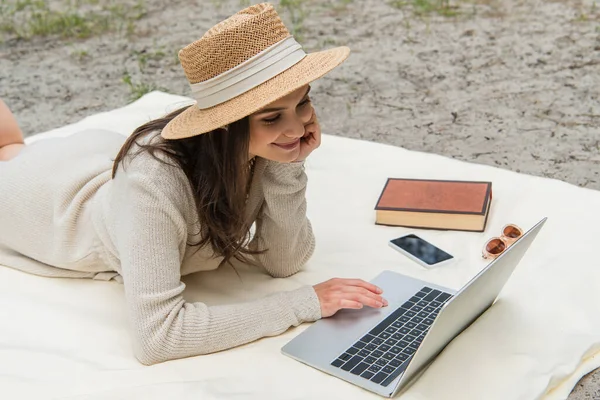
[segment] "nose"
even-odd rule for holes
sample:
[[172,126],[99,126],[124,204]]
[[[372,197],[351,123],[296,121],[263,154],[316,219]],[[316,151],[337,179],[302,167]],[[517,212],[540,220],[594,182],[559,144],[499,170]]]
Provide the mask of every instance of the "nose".
[[293,122],[291,123],[292,125],[288,127],[289,128],[285,130],[283,134],[287,137],[293,139],[299,138],[303,137],[305,132],[304,128],[304,124],[301,118],[295,118]]

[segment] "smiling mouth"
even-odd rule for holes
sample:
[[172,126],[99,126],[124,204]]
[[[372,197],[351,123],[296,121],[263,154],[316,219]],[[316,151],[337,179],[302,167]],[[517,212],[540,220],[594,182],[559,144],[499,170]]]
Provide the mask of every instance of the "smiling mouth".
[[273,143],[273,145],[274,145],[283,149],[284,149],[288,150],[293,149],[299,144],[300,140],[300,139],[295,140],[295,141],[287,143]]

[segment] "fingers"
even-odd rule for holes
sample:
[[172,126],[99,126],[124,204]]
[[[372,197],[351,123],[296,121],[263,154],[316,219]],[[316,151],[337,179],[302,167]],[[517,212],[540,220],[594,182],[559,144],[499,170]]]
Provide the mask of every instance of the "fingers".
[[370,283],[360,279],[352,279],[334,278],[316,285],[315,290],[321,304],[322,316],[325,317],[333,315],[342,308],[359,309],[365,306],[376,308],[386,307],[388,304],[387,300],[380,295],[384,292],[380,288]]
[[382,298],[375,298],[374,295],[368,295],[357,293],[349,293],[344,297],[348,300],[354,301],[373,308],[379,308],[383,307],[387,305],[387,301]]
[[383,290],[375,285],[372,284],[361,279],[341,279],[348,285],[359,287],[361,287],[370,291],[374,293],[379,293],[377,294],[383,293]]
[[319,126],[317,124],[316,126],[316,130],[312,133],[314,143],[313,144],[314,148],[318,148],[320,146],[321,142],[321,131]]
[[308,145],[313,149],[315,149],[319,147],[321,143],[321,133],[320,126],[316,123],[315,123],[305,126],[305,134],[303,137]]
[[346,294],[347,298],[357,301],[369,306],[378,308],[384,306],[388,304],[386,300],[380,295],[376,294],[371,291],[361,287],[351,286],[346,286],[342,289]]
[[316,149],[320,146],[321,142],[321,130],[319,125],[317,121],[316,114],[313,107],[312,113],[310,118],[304,125],[304,134],[301,139],[301,144],[300,153],[296,160],[297,161],[301,161],[305,159]]
[[3,100],[0,99],[0,148],[12,144],[23,144],[24,142],[23,134],[21,130],[15,117]]
[[340,309],[344,308],[349,309],[361,309],[363,308],[363,304],[361,302],[344,299],[340,299]]

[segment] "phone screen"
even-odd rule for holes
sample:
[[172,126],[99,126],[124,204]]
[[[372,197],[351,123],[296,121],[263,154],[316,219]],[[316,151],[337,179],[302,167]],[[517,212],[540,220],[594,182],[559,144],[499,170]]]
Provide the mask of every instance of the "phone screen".
[[390,242],[429,265],[433,265],[446,260],[453,258],[451,255],[442,250],[419,237],[413,234],[411,234],[392,240]]

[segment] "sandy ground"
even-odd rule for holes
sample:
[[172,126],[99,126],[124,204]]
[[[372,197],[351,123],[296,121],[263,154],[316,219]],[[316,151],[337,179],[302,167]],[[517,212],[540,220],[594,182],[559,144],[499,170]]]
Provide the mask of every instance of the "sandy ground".
[[[345,65],[313,85],[312,95],[325,133],[376,141],[561,180],[592,189],[600,189],[600,5],[591,0],[559,1],[478,0],[428,12],[423,5],[432,0],[385,1],[381,0],[353,0],[321,1],[282,0],[280,12],[308,52],[339,45],[348,45],[354,51]],[[241,8],[242,0],[218,1],[144,0],[142,17],[130,24],[130,35],[122,30],[81,40],[56,37],[17,38],[6,33],[0,47],[0,95],[14,111],[26,134],[32,134],[77,121],[84,116],[124,105],[150,86],[179,94],[189,95],[188,86],[175,55],[179,48],[201,36],[213,24]],[[600,372],[584,378],[568,399],[600,399]],[[59,10],[65,0],[53,0],[49,4]],[[130,85],[122,77],[130,76]],[[135,4],[129,0],[118,3]]]

